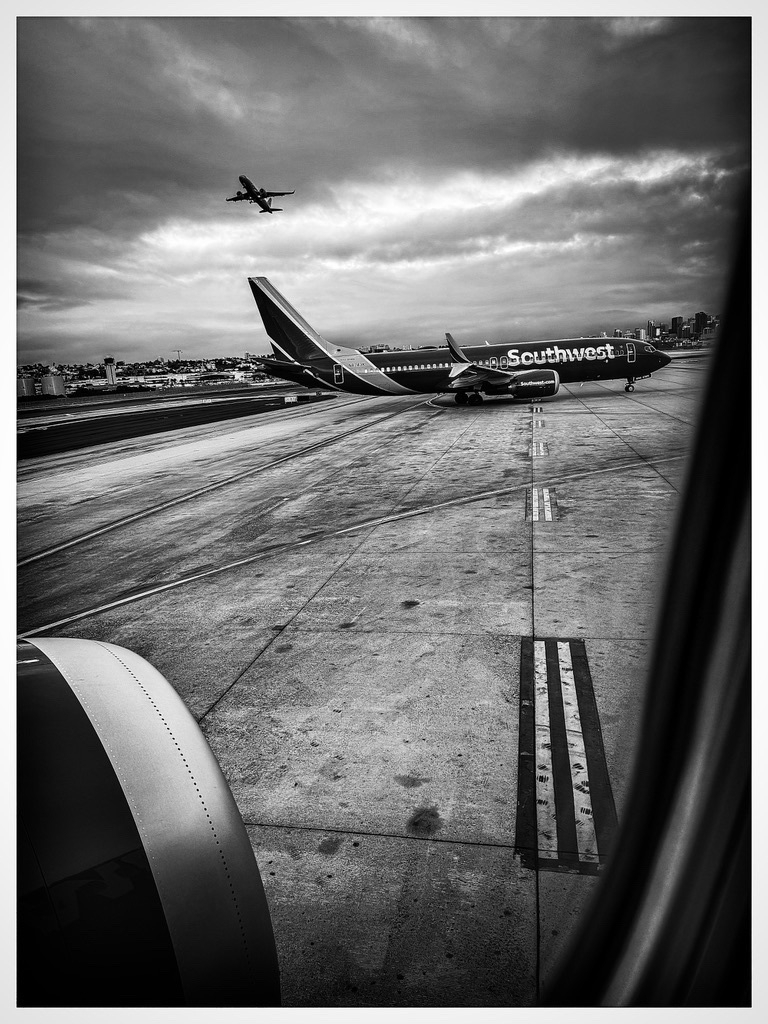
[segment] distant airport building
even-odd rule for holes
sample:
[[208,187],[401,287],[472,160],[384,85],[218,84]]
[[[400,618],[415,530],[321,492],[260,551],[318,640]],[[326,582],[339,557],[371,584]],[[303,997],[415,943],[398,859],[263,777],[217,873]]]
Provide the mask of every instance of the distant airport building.
[[117,384],[115,361],[113,357],[107,356],[109,357],[104,357],[104,363],[106,374],[106,381],[108,386],[113,386]]
[[64,397],[66,393],[63,375],[59,374],[46,374],[41,379],[41,388],[42,394],[57,397]]
[[27,398],[35,396],[35,381],[33,377],[27,375],[23,376],[17,377],[17,398]]

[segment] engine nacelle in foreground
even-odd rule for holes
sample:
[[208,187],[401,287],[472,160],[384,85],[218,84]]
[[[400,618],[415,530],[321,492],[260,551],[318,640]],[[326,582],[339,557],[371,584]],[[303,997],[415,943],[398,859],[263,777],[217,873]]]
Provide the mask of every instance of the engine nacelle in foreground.
[[515,399],[535,399],[553,396],[558,392],[560,385],[560,378],[558,373],[551,369],[541,369],[522,372],[516,375],[514,380],[509,384],[509,392]]
[[40,638],[18,644],[18,1005],[64,1007],[198,1006],[235,1007],[279,1006],[280,998],[278,963],[268,907],[250,841],[227,782],[195,719],[167,680],[140,656],[113,644],[76,639]]

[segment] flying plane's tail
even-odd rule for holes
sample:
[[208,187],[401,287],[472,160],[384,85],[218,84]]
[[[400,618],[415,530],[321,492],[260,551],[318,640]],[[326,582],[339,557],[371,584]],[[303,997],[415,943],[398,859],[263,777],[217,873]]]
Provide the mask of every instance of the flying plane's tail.
[[301,363],[310,363],[328,359],[335,361],[334,355],[346,350],[333,346],[323,339],[271,284],[266,277],[248,277],[249,283],[268,335],[277,358],[288,359]]

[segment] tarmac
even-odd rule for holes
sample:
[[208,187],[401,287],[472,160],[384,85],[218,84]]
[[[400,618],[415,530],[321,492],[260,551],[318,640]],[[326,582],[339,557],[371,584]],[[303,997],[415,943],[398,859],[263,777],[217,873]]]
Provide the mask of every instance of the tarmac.
[[350,396],[20,462],[18,486],[18,633],[103,639],[135,650],[166,676],[198,721],[228,780],[251,838],[270,906],[286,1007],[535,1007],[584,905],[596,891],[622,816],[633,767],[643,767],[639,740],[646,673],[671,541],[708,364],[705,357],[674,362],[626,395],[620,381],[563,388],[556,397],[524,405],[500,399],[458,408],[447,395],[372,399]]

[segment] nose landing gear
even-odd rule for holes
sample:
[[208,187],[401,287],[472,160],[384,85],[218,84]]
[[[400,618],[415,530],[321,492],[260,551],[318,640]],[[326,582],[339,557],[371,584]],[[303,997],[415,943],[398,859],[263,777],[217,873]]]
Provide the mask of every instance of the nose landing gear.
[[634,392],[635,388],[634,385],[633,378],[628,378],[627,383],[624,388],[625,392],[630,393]]

